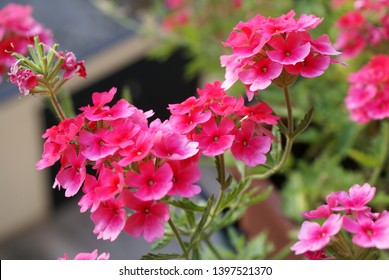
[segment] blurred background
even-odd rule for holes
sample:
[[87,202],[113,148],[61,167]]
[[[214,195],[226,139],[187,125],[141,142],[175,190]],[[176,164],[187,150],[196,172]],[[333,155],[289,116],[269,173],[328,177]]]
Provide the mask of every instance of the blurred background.
[[[226,40],[233,27],[240,21],[246,21],[257,14],[277,17],[293,8],[297,15],[303,13],[314,14],[325,19],[312,35],[327,33],[334,43],[339,30],[334,24],[341,15],[352,7],[354,1],[232,0],[167,1],[159,0],[50,0],[0,0],[0,9],[11,2],[32,5],[34,19],[53,31],[55,42],[59,43],[61,50],[74,52],[79,60],[85,60],[88,79],[74,78],[66,86],[75,109],[90,103],[92,92],[106,91],[115,85],[119,92],[130,90],[133,104],[144,110],[154,110],[160,119],[168,118],[167,104],[180,102],[196,93],[196,88],[224,77],[224,69],[220,67],[220,55],[230,52],[220,43]],[[137,240],[123,233],[115,242],[98,240],[92,232],[94,226],[87,213],[79,214],[78,197],[65,199],[62,191],[51,189],[58,166],[42,171],[35,170],[35,164],[41,157],[43,140],[41,136],[47,128],[57,123],[57,119],[42,98],[31,96],[24,97],[6,80],[0,86],[0,259],[55,259],[67,253],[71,258],[81,251],[90,252],[96,248],[101,252],[111,252],[111,259],[137,259],[149,251],[149,245],[141,239]],[[347,93],[347,76],[366,62],[374,51],[369,50],[355,59],[346,61],[350,66],[334,65],[321,77],[314,79],[299,79],[293,87],[293,101],[296,118],[302,119],[312,105],[316,108],[313,124],[296,142],[285,170],[266,181],[255,183],[266,186],[272,183],[274,187],[269,199],[249,209],[235,228],[250,240],[263,230],[269,234],[264,243],[274,244],[275,252],[288,250],[292,240],[289,234],[301,221],[300,212],[316,208],[331,191],[346,189],[356,183],[362,184],[371,170],[364,167],[354,148],[368,145],[371,139],[360,139],[364,132],[369,131],[373,139],[380,140],[379,128],[373,125],[363,126],[350,122],[343,101]],[[278,88],[271,86],[266,93],[256,97],[269,103],[278,115],[285,116],[284,102]],[[201,185],[205,196],[216,191],[214,170],[203,165]],[[388,187],[389,175],[382,176],[383,193],[376,204],[386,208],[389,204]],[[224,232],[216,236],[217,242],[230,246]],[[232,94],[242,93],[245,89],[238,85],[231,89]],[[369,156],[383,155],[378,146]],[[178,246],[173,243],[166,251],[174,251]],[[184,6],[184,2],[196,4]]]

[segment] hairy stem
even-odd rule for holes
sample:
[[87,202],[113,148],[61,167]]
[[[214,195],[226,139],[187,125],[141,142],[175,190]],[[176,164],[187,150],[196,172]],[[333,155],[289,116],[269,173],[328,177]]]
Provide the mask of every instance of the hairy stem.
[[189,258],[189,252],[188,252],[184,243],[179,233],[172,220],[170,219],[169,218],[168,223],[174,234],[178,243],[181,248],[183,252],[183,258],[188,260]]

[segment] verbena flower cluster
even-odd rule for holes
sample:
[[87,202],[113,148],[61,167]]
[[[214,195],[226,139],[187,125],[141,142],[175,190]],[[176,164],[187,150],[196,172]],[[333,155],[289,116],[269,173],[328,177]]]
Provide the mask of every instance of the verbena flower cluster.
[[348,79],[350,84],[348,95],[345,100],[345,103],[350,113],[350,118],[359,123],[366,123],[372,120],[381,120],[389,117],[389,56],[387,55],[380,54],[375,56],[364,66],[358,71],[350,75]]
[[[218,81],[199,91],[200,98],[192,97],[180,104],[173,104],[168,107],[172,113],[172,118],[164,122],[157,119],[149,124],[147,119],[153,115],[152,111],[144,112],[122,99],[111,107],[106,105],[114,99],[116,88],[92,95],[93,104],[80,108],[82,112],[77,117],[63,120],[58,125],[48,129],[43,136],[46,140],[42,159],[37,164],[38,169],[49,167],[59,160],[61,167],[56,177],[54,187],[64,188],[66,197],[74,196],[82,188],[83,195],[79,203],[82,213],[90,209],[92,220],[95,224],[94,233],[103,239],[115,240],[122,230],[135,237],[143,236],[146,241],[150,242],[164,235],[164,224],[170,217],[168,204],[160,200],[167,196],[192,197],[202,190],[196,183],[200,178],[200,170],[198,163],[201,155],[216,156],[230,150],[235,157],[253,167],[266,162],[266,154],[270,149],[273,134],[264,125],[273,125],[277,123],[278,117],[271,115],[271,109],[264,102],[251,107],[244,106],[242,98],[228,97]],[[87,165],[92,166],[94,172],[87,172]]]
[[[25,55],[28,50],[28,45],[32,44],[35,36],[39,37],[40,41],[50,45],[52,44],[52,36],[51,31],[47,29],[40,23],[36,22],[32,15],[32,7],[27,5],[22,5],[11,3],[2,8],[0,11],[0,83],[2,80],[2,76],[8,72],[8,70],[16,60],[11,54],[15,52]],[[28,72],[23,75],[29,76]],[[31,81],[27,81],[26,83],[31,83]]]
[[[301,14],[300,18],[295,19],[295,13],[292,9],[290,12],[277,18],[267,18],[261,15],[257,15],[252,19],[246,22],[241,22],[235,26],[229,37],[224,44],[232,49],[232,54],[221,56],[221,65],[226,68],[225,80],[223,83],[223,88],[228,89],[238,80],[246,85],[248,99],[251,100],[256,92],[264,89],[274,82],[282,87],[290,85],[290,80],[292,80],[298,75],[310,78],[319,76],[326,70],[331,62],[336,62],[329,57],[340,54],[333,47],[330,42],[328,35],[325,34],[317,38],[313,39],[307,31],[314,28],[322,22],[322,19],[312,15]],[[280,75],[284,72],[284,76]]]
[[343,191],[332,193],[328,196],[325,204],[312,211],[302,213],[303,217],[309,220],[325,220],[322,224],[316,222],[308,221],[303,222],[301,229],[298,235],[299,240],[291,249],[297,254],[304,254],[309,258],[323,259],[334,258],[326,252],[326,248],[331,246],[336,240],[343,229],[352,235],[352,242],[357,245],[364,248],[368,248],[389,249],[389,214],[386,210],[381,213],[375,213],[367,204],[375,197],[376,188],[366,183],[363,186],[355,185],[350,188],[348,192]]
[[367,46],[376,46],[389,39],[389,16],[388,11],[389,5],[389,1],[385,0],[376,1],[368,0],[351,1],[354,2],[354,10],[349,11],[342,16],[337,20],[336,25],[339,29],[338,37],[335,46],[338,49],[342,50],[342,56],[346,58],[354,57],[360,54]]

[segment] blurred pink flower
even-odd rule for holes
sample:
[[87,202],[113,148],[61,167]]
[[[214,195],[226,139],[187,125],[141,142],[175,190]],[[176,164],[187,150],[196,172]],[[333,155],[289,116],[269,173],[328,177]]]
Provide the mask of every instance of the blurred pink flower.
[[[108,260],[110,256],[110,254],[108,253],[102,253],[99,255],[98,256],[98,251],[96,248],[95,250],[89,253],[87,252],[82,252],[77,254],[74,258],[74,260]],[[59,257],[58,260],[68,260],[68,256],[65,252],[64,257]]]
[[369,63],[362,67],[359,71],[354,73],[349,76],[350,87],[349,88],[348,95],[345,100],[345,103],[350,113],[350,119],[359,123],[366,123],[372,120],[381,120],[389,117],[389,55],[379,54],[371,59]]
[[379,249],[389,249],[389,214],[385,211],[379,218],[374,221],[364,213],[359,213],[356,220],[353,220],[346,216],[343,220],[343,225],[346,230],[350,232],[355,234],[352,239],[353,243],[365,248],[375,247]]
[[295,251],[296,254],[302,254],[309,251],[313,252],[325,248],[330,241],[331,238],[339,232],[342,226],[342,219],[343,217],[339,214],[331,214],[321,227],[318,223],[313,222],[305,221],[302,225],[301,229],[298,235],[299,241],[292,246],[291,250]]

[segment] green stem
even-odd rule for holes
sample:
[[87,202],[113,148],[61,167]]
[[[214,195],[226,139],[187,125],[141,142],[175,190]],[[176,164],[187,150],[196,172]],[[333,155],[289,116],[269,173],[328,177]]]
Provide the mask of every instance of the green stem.
[[287,110],[287,116],[288,132],[290,137],[292,137],[294,130],[293,114],[291,101],[290,97],[289,88],[287,87],[283,87],[285,99]]
[[215,256],[217,259],[222,260],[223,258],[214,245],[210,242],[209,237],[205,237],[207,238],[204,238],[204,240],[206,244]]
[[183,257],[188,260],[189,258],[189,252],[188,252],[184,243],[179,233],[172,220],[170,219],[169,218],[168,223],[174,234],[178,243],[181,248],[183,252]]
[[48,86],[49,93],[49,97],[57,114],[60,119],[61,120],[65,120],[66,118],[65,114],[61,107],[59,102],[54,92]]
[[280,160],[277,164],[267,171],[263,173],[259,174],[255,174],[247,177],[250,179],[263,179],[267,178],[281,170],[285,164],[291,152],[292,146],[293,146],[294,136],[294,128],[293,113],[292,106],[289,89],[288,87],[283,87],[284,92],[285,100],[287,111],[287,125],[288,133],[285,135],[286,139],[286,143],[284,149],[283,154]]

